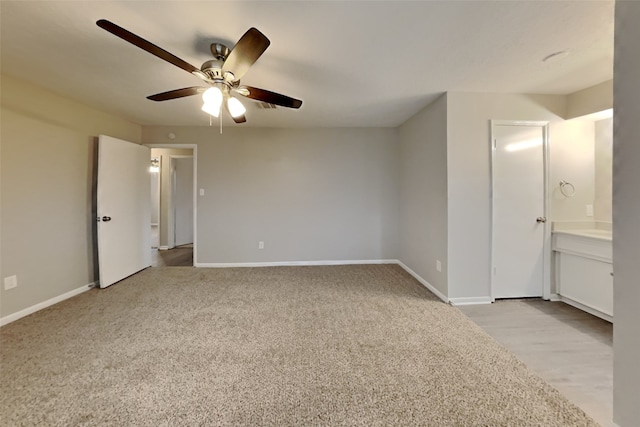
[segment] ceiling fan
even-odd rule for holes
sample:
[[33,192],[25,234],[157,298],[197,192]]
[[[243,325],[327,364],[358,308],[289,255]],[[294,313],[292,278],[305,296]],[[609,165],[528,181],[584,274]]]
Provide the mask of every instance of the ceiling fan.
[[235,95],[239,95],[254,100],[295,109],[300,108],[303,101],[263,89],[244,85],[240,85],[240,80],[248,70],[264,52],[270,44],[270,40],[255,28],[250,28],[239,40],[231,50],[225,45],[218,43],[212,43],[210,48],[214,58],[203,63],[200,69],[190,64],[152,43],[105,19],[101,19],[96,22],[98,26],[132,44],[202,79],[209,87],[192,86],[160,93],[146,97],[154,101],[163,101],[201,94],[203,98],[202,110],[215,117],[219,117],[221,109],[223,104],[235,122],[240,123],[246,122],[245,108]]

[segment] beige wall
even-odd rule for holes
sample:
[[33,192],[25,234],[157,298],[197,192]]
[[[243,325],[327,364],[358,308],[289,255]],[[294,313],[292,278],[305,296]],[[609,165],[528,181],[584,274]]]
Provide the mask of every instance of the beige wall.
[[454,93],[448,93],[447,103],[448,131],[447,164],[448,188],[448,298],[471,300],[478,298],[488,298],[491,294],[490,284],[491,248],[491,179],[490,120],[510,120],[549,121],[560,120],[566,108],[566,96],[537,96],[506,94],[474,93]]
[[567,100],[567,110],[565,118],[570,119],[609,109],[613,107],[613,80],[609,80],[593,86],[568,95]]
[[[567,121],[554,121],[549,124],[549,147],[550,219],[555,222],[560,221],[594,221],[594,217],[587,216],[586,205],[594,205],[594,152],[594,125],[592,121],[582,120],[571,120]],[[561,193],[559,183],[563,180],[569,182],[574,186],[575,190],[573,197],[566,197]]]
[[6,291],[0,285],[0,317],[4,317],[94,282],[97,271],[93,258],[94,246],[93,231],[95,214],[93,210],[93,164],[98,134],[104,134],[136,142],[141,139],[141,127],[127,121],[6,76],[1,76],[0,140],[1,144],[1,219],[0,278],[18,275],[18,287]]
[[[263,129],[228,127],[221,136],[216,128],[196,127],[142,127],[11,79],[3,78],[3,140],[2,165],[3,240],[24,248],[3,258],[3,277],[19,273],[20,288],[3,293],[2,307],[11,303],[10,313],[91,282],[95,275],[92,256],[91,215],[91,186],[94,136],[100,133],[147,144],[198,144],[198,187],[205,190],[205,196],[198,196],[198,264],[222,263],[400,259],[447,296],[459,299],[489,296],[490,242],[490,179],[489,120],[551,120],[551,167],[561,176],[573,157],[562,153],[566,146],[578,141],[559,120],[566,108],[567,97],[464,93],[449,93],[428,107],[398,129]],[[84,258],[72,258],[75,268],[54,257],[57,269],[65,271],[60,283],[73,276],[73,284],[28,290],[21,283],[39,282],[41,273],[18,264],[40,266],[38,262],[17,261],[20,252],[25,259],[32,249],[32,239],[22,239],[23,229],[14,225],[37,230],[44,236],[61,232],[70,237],[43,240],[74,246],[67,253],[84,251]],[[51,231],[48,223],[31,228],[20,222],[27,218],[34,222],[53,209],[75,225],[73,234],[64,226]],[[571,211],[584,212],[584,201],[574,198],[575,207],[556,207],[552,214],[559,218]],[[53,159],[69,167],[54,168],[56,177],[42,163]],[[39,185],[56,187],[43,196]],[[442,273],[435,272],[435,260],[442,261]],[[557,143],[562,128],[566,137],[562,144]],[[264,251],[257,248],[258,240],[266,242]],[[39,151],[48,155],[32,158],[31,153]],[[170,131],[178,135],[174,141],[167,138]],[[63,210],[74,203],[73,214]],[[44,256],[34,249],[34,259]],[[37,172],[24,165],[34,165]]]
[[[443,95],[402,125],[399,130],[400,170],[400,218],[399,222],[400,240],[400,260],[445,296],[448,296],[447,281],[447,269],[448,265],[447,254],[447,96]],[[441,261],[442,271],[438,272],[436,268],[436,260]]]
[[640,314],[640,122],[640,85],[638,81],[640,74],[640,52],[637,43],[640,38],[640,2],[628,1],[617,1],[615,20],[614,107],[613,182],[613,246],[614,286],[614,310],[615,314],[614,331],[614,422],[621,427],[637,426],[640,419],[639,397],[640,393]]
[[[240,128],[236,126],[225,128],[222,136],[216,127],[143,127],[143,143],[148,144],[186,143],[197,144],[197,181],[199,189],[204,189],[206,195],[197,197],[197,264],[349,260],[397,259],[398,162],[396,130],[385,128],[349,129],[275,129]],[[258,249],[258,241],[266,243],[263,250]],[[176,135],[175,140],[168,140],[170,131]]]
[[595,122],[595,135],[594,152],[595,174],[595,193],[594,201],[595,221],[612,222],[612,188],[613,146],[613,119],[606,119]]

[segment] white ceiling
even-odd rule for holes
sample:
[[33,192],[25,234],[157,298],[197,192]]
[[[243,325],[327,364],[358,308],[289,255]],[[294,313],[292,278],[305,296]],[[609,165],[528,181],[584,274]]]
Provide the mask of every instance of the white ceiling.
[[[197,96],[162,102],[147,101],[147,95],[200,84],[200,79],[98,28],[94,22],[104,17],[198,67],[210,58],[209,43],[222,41],[231,48],[249,27],[256,27],[271,40],[271,45],[243,78],[241,83],[281,93],[304,100],[301,110],[261,110],[248,104],[247,123],[239,126],[307,127],[398,126],[445,91],[566,94],[609,80],[613,75],[613,1],[394,1],[197,1],[0,1],[1,71],[144,125],[209,125],[208,115],[200,111],[201,100]],[[548,54],[569,49],[571,54],[555,61],[541,62]]]

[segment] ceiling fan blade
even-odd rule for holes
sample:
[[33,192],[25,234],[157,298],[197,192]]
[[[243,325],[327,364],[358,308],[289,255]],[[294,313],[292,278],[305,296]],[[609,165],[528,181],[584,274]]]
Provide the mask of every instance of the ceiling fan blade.
[[240,94],[248,98],[260,101],[285,107],[297,109],[302,105],[302,101],[294,98],[259,88],[248,86],[242,86],[235,90]]
[[222,68],[223,73],[229,72],[233,74],[233,81],[239,80],[266,50],[270,44],[270,40],[255,28],[250,28],[240,39],[233,48],[225,61]]
[[148,96],[147,95],[147,99],[155,101],[162,101],[180,98],[195,95],[204,92],[207,88],[199,87],[189,87],[187,88],[178,89],[156,94]]
[[167,51],[144,39],[113,23],[104,19],[100,19],[95,23],[100,27],[111,33],[160,58],[190,73],[201,71],[199,69],[172,54]]

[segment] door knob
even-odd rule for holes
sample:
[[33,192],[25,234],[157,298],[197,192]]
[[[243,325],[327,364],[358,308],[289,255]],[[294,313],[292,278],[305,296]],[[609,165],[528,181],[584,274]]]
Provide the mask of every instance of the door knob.
[[536,219],[537,223],[546,223],[547,220],[546,217],[539,217]]
[[111,217],[107,216],[103,216],[102,219],[103,222],[107,222],[111,220]]

